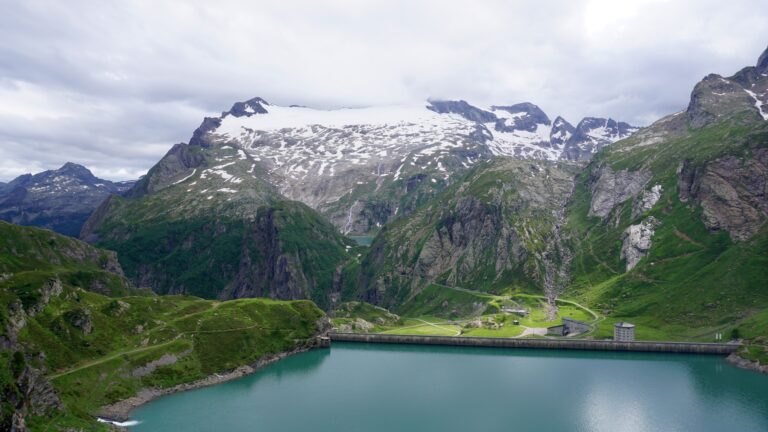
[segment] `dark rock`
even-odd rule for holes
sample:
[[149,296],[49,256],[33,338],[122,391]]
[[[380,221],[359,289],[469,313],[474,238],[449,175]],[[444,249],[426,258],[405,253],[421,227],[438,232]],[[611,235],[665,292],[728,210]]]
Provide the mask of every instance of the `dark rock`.
[[752,113],[751,120],[762,120],[754,106],[754,101],[739,83],[722,77],[716,74],[709,74],[694,87],[686,113],[690,127],[694,129],[698,129],[720,120],[726,116],[732,116],[740,112],[747,111]]
[[535,132],[540,124],[549,125],[551,122],[547,115],[536,105],[528,102],[506,106],[492,106],[491,109],[495,111],[500,110],[508,112],[512,114],[525,113],[513,119],[506,119],[502,118],[498,119],[495,125],[495,129],[499,131],[510,132],[517,130],[522,130],[530,132]]
[[210,147],[211,143],[209,138],[208,133],[214,130],[220,126],[222,119],[217,117],[205,117],[200,126],[194,131],[192,136],[189,141],[189,145],[203,147],[203,148]]
[[473,106],[463,100],[457,101],[429,101],[428,109],[438,113],[452,113],[460,115],[468,120],[483,123],[495,122],[498,120],[496,115],[492,113]]
[[236,102],[230,110],[230,111],[223,113],[222,116],[231,115],[237,117],[249,117],[255,114],[267,114],[268,112],[263,105],[268,105],[270,104],[260,97],[256,97],[244,102]]
[[733,240],[739,241],[747,240],[757,233],[767,218],[768,212],[768,148],[758,148],[753,150],[752,158],[740,158],[733,156],[726,156],[701,165],[695,165],[685,160],[678,169],[678,191],[681,201],[694,203],[703,207],[702,220],[710,231],[725,230],[729,232]]
[[28,174],[22,175],[0,188],[0,219],[15,224],[47,228],[66,235],[77,236],[83,224],[91,213],[104,199],[112,194],[122,194],[133,186],[133,182],[113,182],[97,178],[86,168],[80,165],[68,162],[58,169],[46,171],[34,175]]
[[[592,155],[604,147],[611,144],[616,141],[627,137],[634,133],[638,128],[625,122],[621,122],[608,118],[586,117],[578,123],[565,143],[563,153],[562,159],[571,160],[585,160],[591,158]],[[563,125],[564,130],[568,130],[568,125]]]
[[159,191],[171,185],[178,177],[190,173],[194,169],[200,167],[206,159],[191,145],[180,143],[174,145],[158,163],[148,172],[146,176],[139,180],[133,188],[125,194],[126,197],[131,198],[139,197]]

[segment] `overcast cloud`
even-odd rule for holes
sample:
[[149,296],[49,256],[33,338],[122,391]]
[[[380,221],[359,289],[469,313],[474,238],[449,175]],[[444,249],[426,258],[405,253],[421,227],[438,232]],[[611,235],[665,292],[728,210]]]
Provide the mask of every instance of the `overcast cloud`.
[[55,168],[67,161],[82,163],[105,179],[134,179],[151,167],[175,142],[187,141],[205,115],[216,115],[236,101],[260,96],[275,104],[298,104],[323,108],[416,102],[432,98],[460,98],[479,105],[531,101],[553,117],[559,114],[575,123],[583,116],[608,116],[641,125],[686,107],[692,86],[710,71],[727,76],[754,62],[768,44],[768,4],[767,0],[615,1],[414,1],[212,1],[190,2],[10,1],[0,0],[0,180],[7,181],[23,173]]

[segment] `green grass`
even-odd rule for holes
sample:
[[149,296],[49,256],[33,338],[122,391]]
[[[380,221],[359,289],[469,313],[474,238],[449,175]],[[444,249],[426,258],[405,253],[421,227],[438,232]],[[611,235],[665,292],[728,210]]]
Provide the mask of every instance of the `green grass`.
[[[245,299],[221,302],[189,296],[158,296],[132,288],[126,279],[108,271],[109,253],[80,242],[40,229],[16,227],[0,223],[0,290],[0,337],[15,339],[14,351],[0,351],[0,429],[5,429],[13,409],[10,400],[23,401],[24,396],[15,380],[27,365],[44,372],[58,392],[65,407],[63,411],[53,410],[42,416],[25,416],[32,430],[107,429],[94,423],[93,414],[102,406],[132,396],[143,387],[167,387],[191,381],[257,361],[260,357],[289,350],[313,337],[316,332],[316,322],[324,313],[311,301],[278,301],[266,299]],[[138,373],[147,365],[167,355],[177,356],[174,362]],[[24,326],[9,334],[11,319],[19,316],[18,308],[25,311]],[[61,293],[53,291],[60,285]],[[136,295],[115,296],[124,293]]]
[[460,332],[461,328],[460,326],[448,324],[433,324],[435,325],[423,324],[419,325],[420,321],[417,321],[417,325],[412,322],[408,322],[409,325],[384,331],[381,333],[386,334],[417,335],[453,336],[455,336]]
[[[70,302],[57,299],[38,317],[31,321],[20,336],[28,347],[44,350],[47,354],[45,364],[52,371],[51,378],[67,407],[67,418],[72,416],[87,420],[98,407],[132,396],[143,387],[167,387],[201,378],[254,362],[263,356],[291,349],[297,342],[311,338],[315,331],[315,322],[323,313],[309,301],[282,302],[263,299],[246,299],[217,303],[190,297],[150,298],[129,297],[113,300],[89,293],[78,302],[93,311],[94,332],[86,336],[74,328],[65,326],[65,332],[58,330],[59,312],[71,308]],[[175,354],[179,359],[173,364],[160,367],[145,376],[137,377],[131,375],[133,371],[167,354]],[[119,317],[111,317],[101,312],[109,309],[109,303],[117,300],[129,305],[129,309]],[[48,426],[56,428],[63,426],[58,417],[52,417]],[[144,330],[139,331],[137,326],[145,326]]]
[[[755,236],[746,241],[734,242],[726,231],[710,232],[702,221],[702,209],[693,202],[683,203],[678,196],[677,169],[684,160],[700,170],[714,159],[725,156],[749,159],[757,148],[768,146],[768,127],[764,124],[746,124],[741,113],[698,131],[680,130],[658,145],[633,148],[639,138],[633,137],[603,150],[578,178],[569,209],[568,225],[575,254],[572,269],[573,281],[566,294],[608,317],[598,325],[594,338],[612,337],[612,323],[619,321],[629,321],[637,325],[637,338],[648,340],[683,340],[714,341],[714,333],[723,333],[727,339],[734,329],[750,340],[768,333],[768,291],[763,288],[768,278],[768,229],[765,225]],[[660,184],[664,189],[659,202],[646,213],[635,217],[631,215],[632,199],[620,204],[612,215],[604,220],[588,216],[591,197],[590,178],[600,165],[609,165],[615,170],[626,169],[631,171],[646,170],[653,175],[648,185]],[[629,224],[636,224],[650,215],[662,222],[654,234],[651,251],[631,272],[625,272],[625,264],[620,258],[623,231]]]

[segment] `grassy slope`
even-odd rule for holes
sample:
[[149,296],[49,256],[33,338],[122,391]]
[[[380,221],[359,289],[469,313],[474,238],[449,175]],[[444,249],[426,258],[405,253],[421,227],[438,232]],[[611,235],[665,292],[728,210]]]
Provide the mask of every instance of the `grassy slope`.
[[[285,200],[252,171],[252,161],[231,157],[234,150],[222,148],[201,149],[189,147],[205,157],[205,165],[196,170],[181,183],[173,184],[152,193],[132,198],[112,197],[110,202],[97,212],[95,229],[99,246],[117,251],[126,274],[137,282],[150,284],[157,293],[181,292],[206,298],[217,298],[235,278],[244,262],[250,262],[250,268],[269,269],[278,254],[286,255],[310,283],[305,295],[325,307],[336,267],[348,258],[345,247],[353,243],[341,235],[330,223],[304,204]],[[241,182],[228,182],[215,175],[204,176],[202,168],[220,165],[223,160],[230,160],[227,170]],[[263,296],[268,296],[268,287],[259,287]],[[277,246],[271,243],[271,235],[277,235]],[[235,188],[237,193],[220,192]]]
[[[654,146],[635,147],[632,138],[601,153],[588,170],[606,163],[616,170],[650,170],[654,175],[648,185],[661,184],[664,189],[661,199],[650,211],[633,219],[631,215],[631,199],[619,207],[619,224],[609,217],[604,221],[588,215],[590,196],[587,171],[579,179],[570,210],[569,228],[574,232],[576,256],[573,265],[573,285],[568,293],[611,315],[602,324],[596,336],[605,337],[610,335],[612,322],[625,319],[638,323],[638,337],[646,339],[689,339],[712,340],[715,332],[725,333],[727,337],[733,329],[749,325],[751,315],[768,308],[768,290],[764,289],[768,276],[768,231],[765,227],[749,241],[734,243],[726,232],[710,233],[701,220],[701,209],[679,202],[676,169],[685,158],[698,165],[725,155],[748,157],[752,148],[768,145],[768,129],[763,125],[747,127],[728,121],[694,132],[686,133]],[[651,251],[632,271],[624,273],[624,263],[619,259],[622,232],[628,225],[638,223],[647,216],[653,216],[662,221],[654,236]]]
[[[309,301],[284,302],[265,299],[243,299],[218,303],[193,297],[171,296],[148,296],[112,298],[72,288],[65,288],[65,293],[50,303],[42,312],[29,321],[18,337],[27,352],[45,352],[45,360],[36,366],[44,366],[50,373],[49,377],[59,392],[66,410],[50,418],[33,418],[30,422],[34,429],[76,427],[85,427],[93,423],[92,413],[102,406],[131,396],[144,387],[166,387],[188,382],[254,362],[263,355],[280,353],[315,335],[317,319],[322,316],[322,311]],[[91,312],[94,332],[85,334],[66,320],[67,313],[85,308]],[[139,368],[168,354],[179,356],[174,364],[159,367],[145,376],[133,376]]]
[[[188,296],[153,296],[134,290],[126,279],[102,269],[109,252],[97,249],[79,241],[44,230],[16,226],[0,223],[0,273],[5,275],[0,283],[0,336],[9,336],[10,305],[21,303],[28,314],[35,305],[45,307],[33,316],[26,315],[25,324],[18,332],[15,348],[22,351],[0,350],[0,393],[21,395],[14,382],[26,365],[44,370],[60,395],[66,409],[51,416],[26,418],[32,430],[58,430],[72,427],[89,429],[103,427],[94,424],[92,414],[98,407],[130,396],[143,387],[165,387],[187,382],[253,362],[262,356],[288,350],[314,336],[318,320],[324,313],[308,300],[287,302],[262,299],[246,299],[223,302],[216,302]],[[62,281],[63,292],[45,304],[41,287],[56,277]],[[168,354],[179,357],[174,363],[159,367],[147,374],[136,374],[137,369]],[[128,296],[112,297],[89,291],[94,279],[112,282],[111,293]],[[89,315],[93,331],[85,332],[77,323],[77,317]],[[13,408],[2,400],[0,414],[9,414]]]
[[[33,346],[55,347],[55,354],[47,359],[47,366],[53,371],[52,380],[67,407],[67,413],[53,419],[39,419],[39,425],[75,425],[90,421],[90,415],[101,406],[132,396],[142,387],[167,387],[202,378],[213,373],[222,372],[254,362],[263,355],[278,353],[293,348],[297,342],[312,337],[315,332],[315,322],[323,313],[309,301],[282,302],[263,299],[244,299],[220,303],[188,297],[122,298],[130,307],[127,312],[118,317],[109,316],[110,305],[117,300],[90,295],[88,301],[96,322],[93,334],[85,336],[71,328],[68,337],[57,334],[55,324],[57,312],[68,307],[67,301],[50,306],[44,315],[31,325],[23,338]],[[132,372],[167,354],[173,354],[179,357],[174,364],[160,367],[146,376],[132,376]],[[139,333],[138,326],[146,326]]]
[[[18,287],[38,287],[41,282],[56,276],[66,283],[87,288],[94,287],[107,294],[120,295],[135,293],[129,282],[123,277],[108,270],[115,259],[111,252],[98,249],[78,240],[54,233],[48,230],[22,227],[0,221],[0,274],[6,274],[6,285],[11,282]],[[25,291],[27,295],[34,296],[34,290],[30,289]],[[0,318],[5,311],[0,310]]]

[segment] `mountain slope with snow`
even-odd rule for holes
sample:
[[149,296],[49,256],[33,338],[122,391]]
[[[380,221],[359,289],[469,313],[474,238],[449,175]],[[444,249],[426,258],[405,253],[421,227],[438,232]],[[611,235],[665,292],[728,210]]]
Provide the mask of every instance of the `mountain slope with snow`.
[[530,103],[479,108],[464,101],[435,101],[414,105],[322,110],[296,106],[287,107],[272,105],[259,97],[243,102],[239,102],[219,117],[206,118],[193,135],[190,144],[204,147],[230,145],[257,161],[269,174],[270,182],[286,197],[302,202],[320,211],[345,233],[370,233],[393,218],[408,212],[449,184],[456,175],[462,175],[477,162],[499,156],[536,160],[585,160],[604,146],[631,135],[638,128],[610,119],[586,118],[575,127],[559,116],[553,123],[539,107]]
[[9,183],[0,185],[0,220],[17,224],[47,228],[71,236],[78,236],[81,227],[92,211],[109,195],[123,193],[132,187],[134,182],[113,182],[97,178],[85,167],[72,163],[67,163],[58,169],[45,171],[37,174],[26,174],[18,177]]

